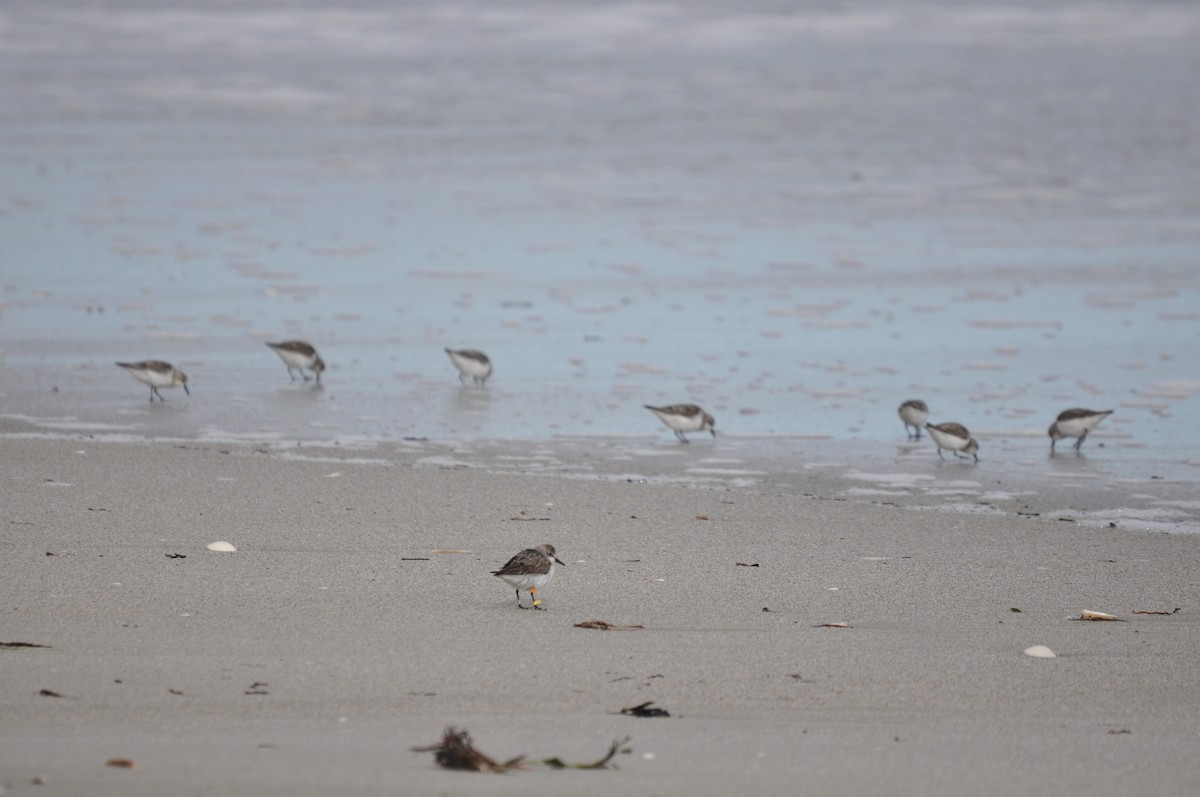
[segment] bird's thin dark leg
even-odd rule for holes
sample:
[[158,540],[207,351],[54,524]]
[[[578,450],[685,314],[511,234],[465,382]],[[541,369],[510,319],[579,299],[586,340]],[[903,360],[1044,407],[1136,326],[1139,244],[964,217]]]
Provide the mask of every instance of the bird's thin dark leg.
[[537,587],[530,587],[531,599],[532,602],[530,608],[540,610],[541,608],[541,603],[540,599],[537,599]]
[[287,371],[289,375],[289,379],[291,382],[295,382],[295,377],[293,373],[293,369],[291,365],[286,365]]
[[674,430],[675,434],[680,441],[685,444],[689,442],[683,432],[679,430]]
[[944,460],[944,457],[942,453],[942,449],[939,447],[937,450],[940,459]]
[[165,400],[159,392],[155,386],[151,386],[151,396],[150,400],[153,404],[154,396],[158,397],[160,402],[165,402]]
[[313,373],[315,373],[316,383],[320,385],[320,373],[321,372],[317,371]]
[[1088,432],[1089,431],[1085,430],[1079,437],[1074,447],[1076,451],[1079,451],[1083,443],[1087,436]]
[[519,609],[525,609],[530,607],[521,606],[520,595],[520,590],[516,588],[517,605]]

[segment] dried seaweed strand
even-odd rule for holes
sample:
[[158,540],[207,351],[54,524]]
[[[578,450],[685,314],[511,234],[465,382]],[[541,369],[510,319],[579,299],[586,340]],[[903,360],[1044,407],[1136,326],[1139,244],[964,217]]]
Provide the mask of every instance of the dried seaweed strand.
[[[467,731],[449,727],[444,731],[442,740],[438,744],[410,748],[415,752],[434,752],[436,764],[446,769],[500,773],[516,769],[528,769],[523,755],[504,762],[498,762],[476,749]],[[595,762],[580,764],[566,763],[557,757],[541,760],[542,765],[555,769],[579,769],[583,770],[618,769],[612,760],[617,754],[627,754],[632,751],[627,745],[631,738],[627,736],[623,739],[614,740],[606,754]]]
[[618,769],[617,765],[610,762],[618,754],[630,754],[633,750],[626,746],[631,740],[630,735],[622,739],[614,740],[605,756],[594,762],[586,764],[571,764],[565,763],[557,757],[543,760],[542,764],[555,769],[579,769],[583,770]]

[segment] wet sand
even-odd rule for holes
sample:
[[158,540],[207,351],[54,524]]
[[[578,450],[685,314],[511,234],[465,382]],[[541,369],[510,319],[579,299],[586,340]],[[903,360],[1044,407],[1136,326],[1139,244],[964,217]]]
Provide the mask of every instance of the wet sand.
[[[1196,568],[1200,536],[1086,527],[1043,518],[926,512],[833,497],[844,487],[836,476],[809,496],[727,485],[714,488],[556,475],[493,473],[452,460],[415,462],[364,452],[194,442],[133,444],[0,439],[6,486],[2,639],[48,647],[3,650],[0,781],[15,794],[613,793],[676,794],[782,793],[999,794],[1183,794],[1200,789],[1194,746],[1200,727]],[[616,772],[519,772],[501,776],[445,772],[408,747],[435,742],[446,725],[464,726],[490,755],[592,761],[616,738],[633,737]],[[511,591],[487,573],[523,546],[553,541],[566,565],[543,594],[546,612],[518,611]],[[615,712],[651,699],[669,711],[669,719],[634,719]],[[590,618],[646,628],[606,633],[574,628]],[[1083,609],[1112,612],[1127,622],[1074,622]],[[1034,660],[1021,651],[1047,644],[1060,658]],[[211,553],[206,543],[233,542],[236,554]],[[105,767],[111,757],[135,761],[132,771]]]

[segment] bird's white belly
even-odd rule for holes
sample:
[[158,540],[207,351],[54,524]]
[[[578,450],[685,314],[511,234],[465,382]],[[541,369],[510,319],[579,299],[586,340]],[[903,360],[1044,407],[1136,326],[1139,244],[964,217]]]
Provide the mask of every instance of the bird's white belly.
[[314,361],[314,357],[291,351],[279,349],[274,349],[278,355],[286,365],[296,368],[311,368]]
[[452,354],[451,359],[460,372],[468,376],[480,378],[486,376],[490,373],[491,367],[490,363],[483,363],[477,360],[461,356],[462,355]]
[[966,448],[970,440],[946,433],[931,427],[926,430],[940,447],[950,450],[961,450]]
[[684,432],[701,430],[704,424],[704,419],[702,414],[698,413],[692,417],[677,415],[673,415],[659,412],[655,412],[662,422],[672,429]]
[[1079,418],[1066,421],[1061,421],[1056,424],[1061,437],[1078,437],[1091,429],[1101,420],[1101,416],[1093,416],[1086,418]]
[[521,590],[528,590],[531,588],[541,589],[550,581],[554,573],[554,566],[552,565],[549,572],[542,574],[520,574],[504,575],[498,576],[503,580],[515,588]]
[[165,373],[151,370],[135,370],[130,372],[140,381],[148,385],[155,387],[172,387],[174,384],[174,374],[169,371]]

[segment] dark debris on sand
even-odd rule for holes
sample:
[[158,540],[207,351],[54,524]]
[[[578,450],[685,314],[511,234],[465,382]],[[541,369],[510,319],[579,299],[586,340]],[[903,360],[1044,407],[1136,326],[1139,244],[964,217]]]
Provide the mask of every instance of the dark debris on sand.
[[619,713],[625,715],[644,718],[665,717],[670,717],[668,711],[662,708],[653,706],[653,701],[648,701],[633,707],[622,708]]
[[[415,752],[434,752],[436,764],[446,769],[482,772],[504,773],[511,770],[530,769],[531,765],[526,763],[524,755],[502,762],[498,762],[476,749],[467,731],[449,727],[444,732],[442,740],[438,744],[410,748]],[[630,737],[612,742],[607,753],[595,762],[580,764],[567,763],[556,757],[544,759],[539,763],[551,769],[617,769],[612,760],[617,754],[630,754],[631,748],[627,747]]]

